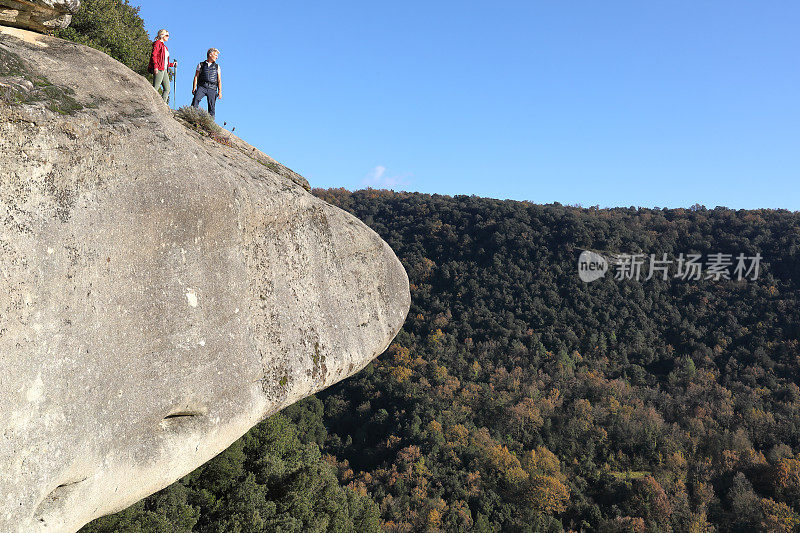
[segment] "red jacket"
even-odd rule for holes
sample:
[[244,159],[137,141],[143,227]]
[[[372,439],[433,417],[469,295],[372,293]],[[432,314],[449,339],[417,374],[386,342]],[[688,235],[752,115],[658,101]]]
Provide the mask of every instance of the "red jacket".
[[[153,48],[148,69],[149,72],[154,72],[158,65],[158,70],[162,70],[162,66],[164,65],[167,48],[165,44],[160,40],[156,40],[153,44]],[[174,67],[176,63],[170,62],[167,67]]]

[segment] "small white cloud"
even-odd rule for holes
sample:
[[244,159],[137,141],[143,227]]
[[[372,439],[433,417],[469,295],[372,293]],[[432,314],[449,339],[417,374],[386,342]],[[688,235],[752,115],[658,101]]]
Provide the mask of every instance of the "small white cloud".
[[405,187],[409,186],[409,177],[412,175],[408,173],[400,175],[388,175],[386,166],[378,165],[368,172],[362,182],[362,186],[371,188],[384,189],[391,189]]
[[386,170],[386,167],[378,165],[380,166],[377,166],[369,172],[366,179],[373,182],[377,182],[381,180],[385,174]]

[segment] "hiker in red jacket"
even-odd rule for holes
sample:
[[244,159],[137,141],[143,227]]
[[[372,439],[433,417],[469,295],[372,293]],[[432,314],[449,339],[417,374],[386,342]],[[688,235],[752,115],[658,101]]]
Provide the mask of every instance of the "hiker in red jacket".
[[148,71],[154,74],[154,88],[158,91],[160,85],[162,88],[162,97],[167,103],[170,91],[170,78],[167,69],[169,67],[174,67],[176,63],[169,63],[169,52],[167,48],[166,43],[169,37],[169,32],[165,29],[160,29],[157,34],[157,38],[153,43],[152,53]]

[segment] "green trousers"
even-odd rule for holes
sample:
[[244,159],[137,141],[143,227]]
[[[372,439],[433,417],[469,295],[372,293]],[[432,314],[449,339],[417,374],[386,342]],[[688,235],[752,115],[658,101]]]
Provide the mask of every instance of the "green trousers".
[[157,92],[160,87],[162,88],[162,96],[164,101],[168,103],[168,101],[170,90],[170,79],[168,71],[165,70],[161,71],[156,71],[154,75],[154,87]]

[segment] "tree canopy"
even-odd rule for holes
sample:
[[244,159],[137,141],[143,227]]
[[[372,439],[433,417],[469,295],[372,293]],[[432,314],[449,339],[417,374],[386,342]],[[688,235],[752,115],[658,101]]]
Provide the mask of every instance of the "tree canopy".
[[132,6],[125,0],[82,0],[79,10],[73,17],[70,26],[57,32],[59,37],[86,45],[101,51],[119,61],[138,73],[146,74],[153,43],[145,30],[144,22],[138,13],[141,8]]

